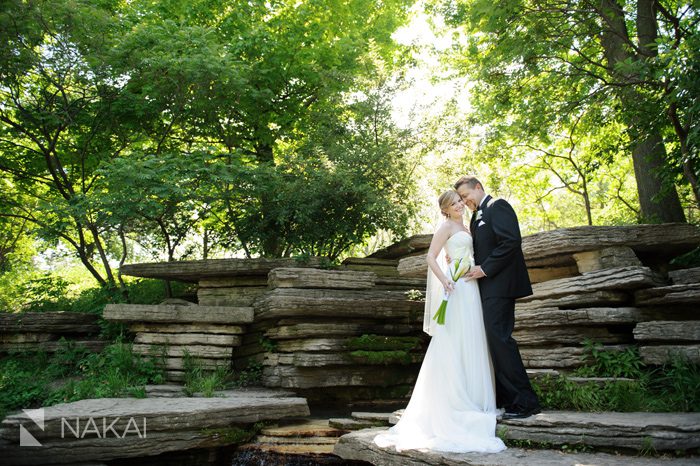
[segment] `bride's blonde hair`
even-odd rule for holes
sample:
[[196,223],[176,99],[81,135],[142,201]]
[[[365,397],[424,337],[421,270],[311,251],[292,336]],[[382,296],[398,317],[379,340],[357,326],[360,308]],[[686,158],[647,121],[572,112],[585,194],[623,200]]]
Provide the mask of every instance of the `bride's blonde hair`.
[[438,199],[438,204],[440,208],[442,215],[449,219],[449,216],[446,211],[456,199],[457,200],[461,199],[460,195],[454,190],[450,189],[441,194]]

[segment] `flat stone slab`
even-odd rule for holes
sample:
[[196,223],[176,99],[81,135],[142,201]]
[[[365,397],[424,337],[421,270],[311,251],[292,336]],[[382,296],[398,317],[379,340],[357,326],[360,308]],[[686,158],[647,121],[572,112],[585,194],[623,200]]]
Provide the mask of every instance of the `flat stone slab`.
[[607,269],[597,270],[574,277],[564,278],[533,284],[533,295],[521,299],[520,302],[526,302],[534,300],[550,299],[574,295],[578,293],[588,293],[596,291],[605,291],[632,290],[657,286],[665,284],[664,280],[649,268],[640,266],[630,266]]
[[[65,347],[64,343],[60,341],[49,341],[33,342],[8,342],[0,344],[0,352],[23,351],[41,351],[49,353],[53,353]],[[93,339],[71,339],[70,344],[87,350],[88,351],[97,353],[103,350],[107,343],[105,340]]]
[[252,276],[267,275],[272,269],[282,267],[317,267],[322,264],[319,258],[311,257],[306,261],[302,262],[292,258],[278,258],[274,259],[262,258],[247,259],[241,258],[217,259],[150,263],[128,264],[121,266],[120,272],[125,275],[149,278],[170,279],[183,281],[196,282],[203,278],[212,278],[219,279],[223,277]]
[[676,256],[695,249],[700,242],[700,227],[684,223],[669,223],[652,225],[596,226],[584,226],[540,232],[523,238],[522,247],[526,262],[529,267],[548,265],[563,265],[573,260],[572,255],[579,252],[600,250],[608,247],[621,246],[629,247],[640,257],[650,257],[667,261]]
[[271,271],[268,276],[268,281],[270,288],[313,288],[336,289],[370,289],[374,287],[377,276],[372,272],[366,272],[347,270],[329,270],[305,268],[278,268]]
[[428,266],[426,261],[427,253],[414,256],[406,257],[399,260],[397,267],[398,274],[402,277],[411,278],[421,278],[426,279],[428,270]]
[[257,301],[255,306],[256,320],[260,319],[314,317],[330,318],[334,320],[349,318],[367,318],[374,319],[397,318],[413,318],[413,321],[423,320],[424,302],[409,301],[404,293],[399,291],[345,290],[331,290],[284,288],[277,288],[265,294]]
[[635,324],[651,318],[653,314],[640,308],[628,307],[597,307],[593,308],[567,309],[561,310],[556,308],[548,309],[518,310],[515,316],[517,329],[528,328],[550,327],[555,326],[562,327],[624,325]]
[[328,419],[304,419],[293,423],[284,425],[264,427],[259,434],[271,437],[290,437],[294,438],[305,437],[322,437],[337,438],[346,432],[329,426]]
[[197,295],[199,306],[251,306],[258,297],[267,292],[268,288],[265,286],[263,287],[246,287],[224,288],[198,288]]
[[[224,397],[206,398],[112,398],[84,400],[42,408],[43,429],[24,412],[8,415],[0,425],[0,453],[7,464],[28,465],[54,463],[72,464],[83,461],[149,456],[171,451],[227,445],[226,428],[233,425],[254,423],[258,421],[307,416],[309,411],[305,398],[283,396],[252,396],[244,391],[235,391]],[[33,436],[43,446],[37,447],[19,446],[21,428]]]
[[[584,226],[540,232],[523,238],[522,247],[528,267],[561,266],[576,265],[572,254],[589,251],[595,251],[611,247],[629,247],[640,257],[650,257],[667,261],[676,256],[695,249],[700,242],[700,227],[685,223],[608,226]],[[369,257],[386,257],[399,258],[420,253],[429,247],[432,235],[419,235],[376,252]],[[405,243],[412,244],[406,247]]]
[[548,450],[509,448],[502,452],[494,454],[470,453],[447,453],[424,450],[406,450],[398,453],[394,448],[379,448],[373,441],[375,436],[387,428],[372,428],[352,432],[341,437],[336,444],[333,453],[346,460],[366,461],[376,466],[426,466],[430,465],[455,466],[571,466],[595,465],[616,466],[689,466],[698,464],[698,458],[680,458],[676,459],[657,457],[623,456],[603,453],[566,453],[556,450]]
[[[568,368],[574,368],[583,365],[587,352],[586,348],[578,346],[576,347],[538,348],[521,347],[520,351],[523,362],[526,368],[539,368],[546,369],[553,368],[557,369]],[[626,346],[618,345],[604,345],[602,350],[622,350]]]
[[640,347],[640,355],[643,361],[648,364],[661,365],[671,361],[676,356],[681,356],[696,364],[700,364],[700,344],[691,344],[687,345],[672,345],[644,346]]
[[700,321],[651,321],[637,324],[633,332],[636,340],[649,341],[681,341],[700,342]]
[[572,444],[580,444],[598,447],[628,448],[640,450],[651,447],[657,450],[687,450],[700,447],[700,413],[650,413],[646,412],[618,413],[611,412],[601,413],[591,413],[556,411],[542,413],[525,419],[505,420],[499,421],[499,425],[504,427],[506,438],[550,443],[555,445]]
[[611,290],[601,290],[599,291],[583,292],[551,298],[538,299],[530,298],[522,298],[516,301],[516,311],[535,310],[546,308],[579,308],[595,306],[604,307],[609,307],[615,305],[626,306],[631,304],[632,298],[629,293],[623,291]]
[[134,333],[148,333],[171,334],[194,333],[202,333],[220,335],[243,335],[245,331],[243,326],[237,325],[214,324],[198,323],[145,323],[135,322],[129,324],[129,330]]
[[240,346],[242,337],[234,335],[220,335],[204,333],[192,333],[174,334],[168,333],[164,334],[158,333],[138,333],[134,339],[134,343],[153,344],[180,345],[196,345],[229,346]]
[[368,257],[372,258],[389,259],[397,259],[429,248],[432,238],[432,234],[418,234],[420,235],[415,235],[375,252]]
[[346,418],[332,418],[328,420],[328,425],[335,428],[344,430],[345,431],[349,431],[365,429],[373,427],[382,426],[386,425],[388,423],[380,421],[362,419]]
[[679,284],[687,284],[700,283],[700,267],[694,267],[696,268],[683,269],[671,271],[668,273],[669,277],[674,285]]
[[98,323],[99,316],[95,314],[68,312],[34,312],[14,313],[0,312],[0,333],[31,333],[35,332],[42,333],[80,333],[84,334],[91,333],[98,333],[100,330]]
[[287,323],[283,321],[278,322],[277,325],[265,331],[265,336],[274,340],[308,338],[308,337],[355,336],[366,334],[395,335],[401,335],[415,332],[415,327],[407,324],[380,324],[368,321],[364,322],[355,322],[344,320],[341,322],[325,322],[319,323],[309,322]]
[[121,304],[108,304],[105,308],[103,316],[106,320],[122,322],[133,322],[202,323],[238,324],[252,322],[254,313],[253,308],[249,307],[198,306],[156,305]]
[[385,387],[389,386],[414,383],[419,369],[415,366],[362,366],[300,367],[279,365],[277,366],[265,366],[263,370],[262,382],[264,386],[273,387],[306,389],[326,387],[364,387],[376,386]]
[[642,306],[678,304],[696,304],[700,303],[700,283],[693,283],[691,284],[683,284],[652,288],[644,290],[640,290],[635,293],[635,301],[637,305]]

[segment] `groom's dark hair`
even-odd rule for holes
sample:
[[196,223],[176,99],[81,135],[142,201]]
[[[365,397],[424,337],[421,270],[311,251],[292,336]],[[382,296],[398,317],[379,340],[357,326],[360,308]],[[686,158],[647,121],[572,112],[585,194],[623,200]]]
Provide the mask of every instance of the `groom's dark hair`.
[[467,184],[468,188],[473,189],[475,188],[477,184],[481,185],[483,190],[483,184],[474,176],[464,176],[458,180],[454,185],[454,189],[456,190],[461,186]]

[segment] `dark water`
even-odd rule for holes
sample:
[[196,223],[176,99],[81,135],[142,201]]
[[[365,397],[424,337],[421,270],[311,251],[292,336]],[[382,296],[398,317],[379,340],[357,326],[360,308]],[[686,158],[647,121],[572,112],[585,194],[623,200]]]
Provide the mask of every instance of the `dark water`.
[[289,455],[260,451],[251,450],[238,452],[231,460],[230,466],[306,466],[329,465],[337,466],[340,465],[369,465],[370,463],[354,461],[347,461],[333,455]]
[[347,461],[334,455],[293,455],[251,450],[238,451],[232,447],[223,447],[214,449],[195,449],[186,451],[165,453],[160,455],[140,458],[128,458],[108,461],[104,463],[110,466],[338,466],[342,465],[355,466],[361,466],[370,465],[370,463],[355,461]]

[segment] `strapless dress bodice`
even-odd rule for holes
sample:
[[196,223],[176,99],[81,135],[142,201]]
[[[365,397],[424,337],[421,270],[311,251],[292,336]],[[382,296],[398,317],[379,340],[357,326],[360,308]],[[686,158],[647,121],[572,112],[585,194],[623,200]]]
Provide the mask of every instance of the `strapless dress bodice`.
[[454,260],[466,257],[473,257],[473,243],[471,235],[465,231],[460,231],[449,237],[445,245],[445,249],[448,255]]

